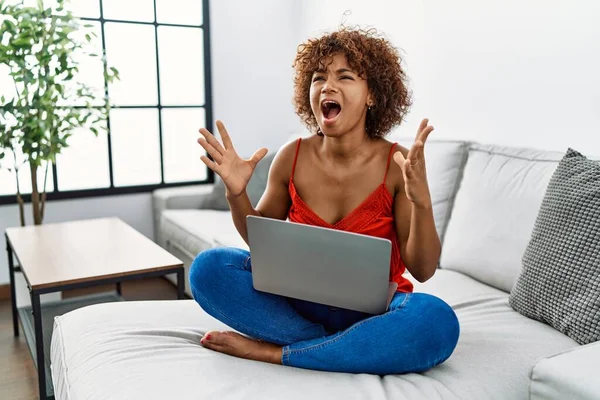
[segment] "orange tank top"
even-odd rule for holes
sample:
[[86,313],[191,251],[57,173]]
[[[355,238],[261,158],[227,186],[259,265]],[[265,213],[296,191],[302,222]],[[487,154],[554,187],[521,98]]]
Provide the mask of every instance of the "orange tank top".
[[385,183],[395,143],[392,146],[389,153],[383,181],[361,204],[342,219],[334,224],[330,224],[318,216],[300,197],[293,182],[296,164],[302,139],[298,139],[291,177],[289,183],[289,192],[292,203],[288,215],[288,219],[293,222],[346,231],[388,239],[392,244],[390,280],[398,283],[397,292],[413,292],[413,286],[411,282],[402,276],[406,268],[401,259],[393,212],[393,197],[388,191]]

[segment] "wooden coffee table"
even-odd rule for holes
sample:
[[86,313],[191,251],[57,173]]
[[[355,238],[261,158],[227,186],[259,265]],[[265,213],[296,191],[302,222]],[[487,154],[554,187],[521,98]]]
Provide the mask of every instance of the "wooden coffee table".
[[[24,227],[8,228],[5,233],[8,253],[14,335],[19,336],[19,317],[23,326],[24,333],[38,371],[40,399],[54,398],[48,359],[45,363],[44,350],[49,351],[49,342],[52,326],[46,326],[46,336],[42,326],[42,312],[48,325],[54,316],[86,305],[102,302],[122,300],[120,282],[128,280],[156,277],[177,273],[178,299],[184,299],[184,269],[181,261],[118,218],[97,219]],[[116,284],[116,294],[89,296],[41,305],[40,295],[48,293],[107,284]],[[13,274],[20,270],[25,277],[31,297],[31,307],[17,308],[15,292],[15,278]],[[18,267],[14,265],[13,254],[18,262]]]

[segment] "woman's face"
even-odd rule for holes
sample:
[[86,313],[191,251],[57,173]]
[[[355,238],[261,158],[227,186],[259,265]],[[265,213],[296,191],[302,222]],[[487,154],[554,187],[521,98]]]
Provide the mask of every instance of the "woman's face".
[[348,64],[344,55],[338,53],[326,61],[326,70],[313,72],[310,90],[310,99],[312,111],[321,130],[325,136],[337,136],[359,128],[364,133],[367,104],[371,104],[371,96],[368,89],[367,81],[356,74]]

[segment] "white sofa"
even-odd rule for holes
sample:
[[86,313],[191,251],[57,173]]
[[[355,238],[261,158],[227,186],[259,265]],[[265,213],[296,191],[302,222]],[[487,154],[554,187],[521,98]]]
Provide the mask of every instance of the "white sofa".
[[[415,281],[415,291],[431,293],[442,298],[455,309],[461,323],[461,335],[455,352],[445,363],[421,374],[380,376],[317,372],[238,359],[204,349],[198,342],[205,331],[228,328],[206,314],[193,300],[118,303],[91,306],[68,313],[55,320],[51,357],[56,399],[315,399],[536,399],[600,399],[600,342],[582,346],[553,328],[515,312],[508,304],[509,293],[521,269],[521,258],[527,245],[546,186],[563,153],[485,145],[456,141],[432,141],[427,144],[426,155],[437,229],[444,242],[440,267],[433,278],[422,284]],[[205,186],[158,190],[154,195],[157,236],[159,243],[189,265],[196,253],[215,246],[247,247],[235,230],[228,211],[198,209],[211,188]]]

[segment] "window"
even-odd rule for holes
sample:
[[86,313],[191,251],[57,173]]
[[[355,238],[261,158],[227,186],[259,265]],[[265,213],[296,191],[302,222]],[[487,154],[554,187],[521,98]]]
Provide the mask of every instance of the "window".
[[[119,69],[120,80],[108,85],[104,82],[102,61],[98,59],[81,62],[79,79],[91,86],[99,88],[99,102],[107,90],[112,106],[108,121],[108,133],[100,132],[97,137],[82,127],[69,138],[69,147],[57,156],[56,165],[49,169],[46,185],[49,199],[71,198],[150,191],[156,188],[195,183],[208,183],[214,180],[213,173],[199,160],[203,150],[196,142],[199,127],[212,126],[208,0],[71,0],[71,8],[74,14],[93,26],[96,37],[91,45],[98,54],[105,50],[108,64]],[[4,169],[0,173],[0,204],[14,203],[15,199],[16,185],[14,176]],[[26,194],[31,192],[29,169],[24,166],[20,172],[21,193]],[[0,69],[0,88],[11,88],[8,72]],[[43,178],[43,170],[40,174],[40,191]]]

